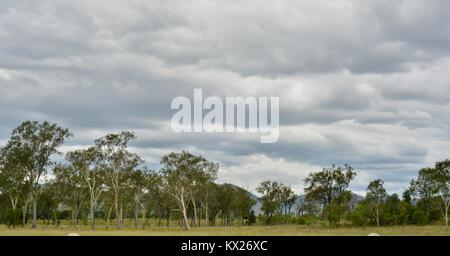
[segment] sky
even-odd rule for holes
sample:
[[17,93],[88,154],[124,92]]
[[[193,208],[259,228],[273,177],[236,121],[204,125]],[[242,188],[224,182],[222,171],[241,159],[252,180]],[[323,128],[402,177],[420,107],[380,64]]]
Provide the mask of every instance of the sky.
[[[157,168],[162,155],[174,151],[188,150],[220,163],[218,182],[232,183],[253,191],[260,182],[269,179],[289,184],[300,194],[304,186],[302,180],[310,173],[332,165],[350,164],[359,171],[350,189],[362,194],[371,180],[382,178],[389,193],[401,193],[418,170],[450,157],[450,75],[450,5],[448,1],[430,0],[339,0],[335,1],[287,0],[282,1],[234,0],[223,1],[201,0],[62,1],[2,0],[0,4],[0,144],[5,144],[12,130],[25,120],[51,121],[70,129],[75,135],[60,149],[64,152],[92,144],[94,140],[108,133],[126,130],[135,132],[138,138],[129,149],[139,154],[151,168]],[[170,120],[174,112],[170,107],[172,99],[178,96],[192,97],[194,88],[202,88],[204,96],[233,97],[267,96],[280,98],[280,137],[277,143],[263,145],[255,134],[175,133],[170,129]]]

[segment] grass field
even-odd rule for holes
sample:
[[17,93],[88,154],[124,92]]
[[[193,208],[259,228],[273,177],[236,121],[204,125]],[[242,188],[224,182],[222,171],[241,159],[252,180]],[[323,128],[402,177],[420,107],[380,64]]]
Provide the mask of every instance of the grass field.
[[376,227],[367,227],[363,228],[349,227],[330,228],[316,227],[310,228],[303,226],[294,226],[287,225],[283,226],[262,226],[240,227],[202,227],[194,228],[188,231],[173,227],[171,228],[163,227],[150,227],[144,230],[140,229],[122,229],[120,230],[100,228],[94,231],[90,230],[87,226],[75,229],[63,228],[56,229],[53,227],[41,227],[36,230],[32,230],[28,228],[18,228],[11,230],[4,226],[0,226],[0,236],[63,236],[74,232],[84,236],[181,236],[208,236],[212,235],[219,236],[244,236],[248,235],[263,236],[283,236],[287,235],[300,236],[366,236],[370,233],[377,233],[383,236],[410,236],[414,235],[419,236],[450,236],[450,232],[441,226],[407,226],[385,227],[378,228]]

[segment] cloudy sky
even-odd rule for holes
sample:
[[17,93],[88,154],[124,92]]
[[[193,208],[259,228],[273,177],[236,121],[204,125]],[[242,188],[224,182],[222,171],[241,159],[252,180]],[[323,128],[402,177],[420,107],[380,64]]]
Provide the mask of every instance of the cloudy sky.
[[[138,137],[131,149],[141,155],[149,166],[157,168],[161,156],[166,153],[185,149],[221,163],[219,182],[231,182],[251,190],[265,178],[291,184],[299,193],[303,188],[301,180],[310,172],[335,164],[350,164],[360,171],[351,188],[362,193],[370,180],[382,177],[389,192],[402,192],[407,183],[421,168],[450,157],[450,75],[450,4],[445,0],[371,1],[351,0],[329,1],[294,0],[274,1],[243,0],[235,1],[188,0],[96,1],[87,0],[63,1],[1,0],[0,5],[0,143],[4,144],[13,128],[25,120],[48,120],[70,128],[75,135],[62,150],[89,145],[97,138],[109,132],[124,130],[135,131]],[[280,140],[274,144],[260,144],[259,137],[252,134],[176,134],[170,130],[171,100],[177,96],[192,97],[194,88],[203,88],[205,96],[280,96]]]

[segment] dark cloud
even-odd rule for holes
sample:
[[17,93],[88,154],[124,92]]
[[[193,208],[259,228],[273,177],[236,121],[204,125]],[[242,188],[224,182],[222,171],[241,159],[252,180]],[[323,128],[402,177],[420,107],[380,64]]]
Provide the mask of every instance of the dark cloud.
[[[275,178],[292,185],[300,192],[302,178],[310,172],[332,164],[352,164],[361,171],[354,188],[362,192],[370,179],[382,177],[391,191],[399,191],[421,166],[431,165],[435,161],[448,157],[450,145],[448,108],[450,91],[450,30],[450,5],[445,1],[344,1],[332,2],[292,1],[263,3],[255,0],[214,2],[205,0],[185,1],[64,1],[19,1],[5,0],[0,3],[0,138],[4,143],[13,128],[25,119],[53,121],[70,128],[75,134],[65,149],[86,145],[105,133],[126,130],[136,131],[140,140],[133,143],[133,149],[142,155],[150,166],[157,168],[160,155],[173,150],[190,149],[222,163],[220,180],[254,188],[262,177]],[[205,96],[280,96],[280,139],[277,144],[261,145],[257,134],[176,134],[170,130],[169,121],[171,117],[170,102],[176,95],[192,98],[193,88],[203,88]]]

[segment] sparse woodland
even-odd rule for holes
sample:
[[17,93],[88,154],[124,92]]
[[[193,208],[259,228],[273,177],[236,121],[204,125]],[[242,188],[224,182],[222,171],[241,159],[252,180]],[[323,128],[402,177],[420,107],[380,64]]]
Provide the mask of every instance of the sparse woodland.
[[[310,225],[319,224],[332,225],[379,226],[388,225],[427,224],[448,225],[448,213],[450,201],[450,160],[444,160],[431,167],[419,170],[417,178],[413,179],[401,195],[387,193],[382,180],[378,179],[368,183],[365,197],[355,195],[348,189],[358,172],[349,165],[334,166],[312,173],[303,181],[297,181],[304,186],[304,194],[298,195],[288,186],[275,181],[263,180],[256,190],[261,196],[257,198],[247,191],[231,184],[216,184],[219,165],[200,156],[183,151],[162,156],[159,170],[148,169],[141,157],[128,149],[129,144],[137,139],[134,133],[125,131],[117,134],[109,134],[94,141],[91,146],[62,154],[59,148],[73,135],[69,130],[48,122],[36,122],[26,121],[13,131],[9,140],[1,149],[0,162],[0,221],[11,229],[20,226],[35,228],[39,225],[59,227],[65,223],[73,228],[82,225],[89,225],[93,229],[99,226],[119,229],[124,227],[143,228],[150,225],[167,226],[176,225],[186,229],[202,226],[232,226],[286,224]],[[256,214],[253,209],[260,204],[260,213]]]

